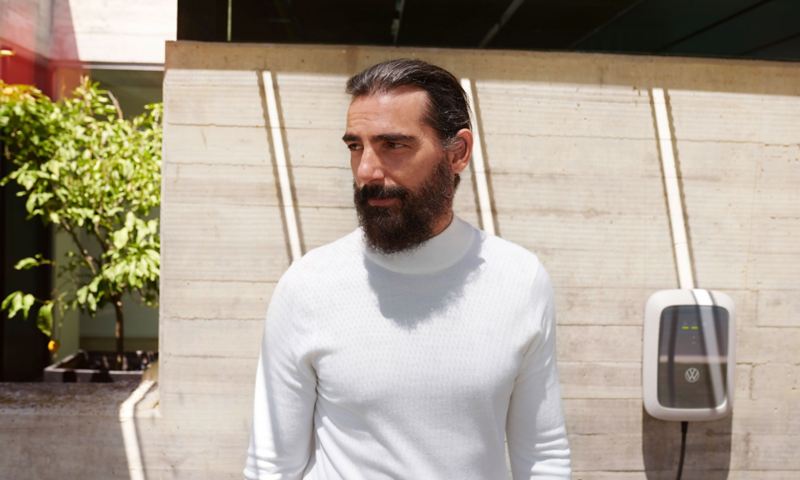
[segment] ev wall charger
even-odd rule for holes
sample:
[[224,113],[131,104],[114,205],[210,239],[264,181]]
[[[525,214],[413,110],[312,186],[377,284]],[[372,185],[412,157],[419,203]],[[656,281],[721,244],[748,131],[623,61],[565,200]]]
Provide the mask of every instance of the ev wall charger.
[[650,415],[661,420],[674,421],[702,421],[719,419],[729,414],[732,409],[735,369],[735,341],[734,304],[730,297],[721,292],[698,289],[675,289],[658,291],[648,299],[645,310],[643,366],[644,407]]

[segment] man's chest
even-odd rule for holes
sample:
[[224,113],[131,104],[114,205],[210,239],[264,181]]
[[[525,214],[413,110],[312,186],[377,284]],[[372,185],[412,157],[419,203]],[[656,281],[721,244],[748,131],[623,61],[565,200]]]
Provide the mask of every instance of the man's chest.
[[416,411],[422,408],[429,410],[448,409],[460,405],[497,405],[506,402],[512,390],[524,350],[530,341],[523,328],[516,328],[513,316],[522,314],[515,308],[495,305],[491,308],[470,302],[449,302],[447,307],[424,301],[402,309],[403,302],[399,299],[388,301],[384,298],[382,303],[378,301],[345,311],[316,335],[316,354],[313,362],[318,381],[317,390],[322,401],[367,415],[376,410]]

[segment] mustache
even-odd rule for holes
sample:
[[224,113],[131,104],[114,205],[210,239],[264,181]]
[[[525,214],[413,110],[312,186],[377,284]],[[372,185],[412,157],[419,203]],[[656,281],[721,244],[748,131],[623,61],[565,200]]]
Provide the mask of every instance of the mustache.
[[387,199],[396,198],[402,200],[408,197],[409,193],[408,189],[399,186],[385,187],[381,185],[366,185],[358,189],[356,187],[356,197],[359,202],[364,203],[371,199]]

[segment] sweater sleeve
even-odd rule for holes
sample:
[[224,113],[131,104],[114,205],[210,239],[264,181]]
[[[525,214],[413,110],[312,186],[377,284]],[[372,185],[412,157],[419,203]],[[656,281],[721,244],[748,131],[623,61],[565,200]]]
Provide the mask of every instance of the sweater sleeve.
[[300,314],[291,300],[291,293],[285,275],[273,293],[268,311],[256,374],[252,429],[244,473],[244,477],[249,480],[300,480],[312,454],[313,417],[316,398],[316,376],[307,352],[309,343],[309,329],[299,321]]
[[570,479],[570,451],[563,418],[556,361],[555,318],[553,291],[545,269],[540,265],[533,286],[533,306],[534,323],[540,325],[538,333],[525,353],[522,366],[514,385],[507,418],[507,439],[512,472],[514,480],[533,479]]

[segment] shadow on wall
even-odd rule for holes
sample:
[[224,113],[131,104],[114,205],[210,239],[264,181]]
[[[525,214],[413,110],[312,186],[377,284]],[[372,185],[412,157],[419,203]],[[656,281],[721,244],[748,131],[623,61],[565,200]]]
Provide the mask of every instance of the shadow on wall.
[[[688,428],[683,473],[683,479],[724,480],[729,476],[732,442],[732,415],[720,420],[708,422],[690,422]],[[681,423],[664,421],[653,418],[642,407],[642,450],[647,480],[671,480],[675,478],[679,459],[681,439]]]

